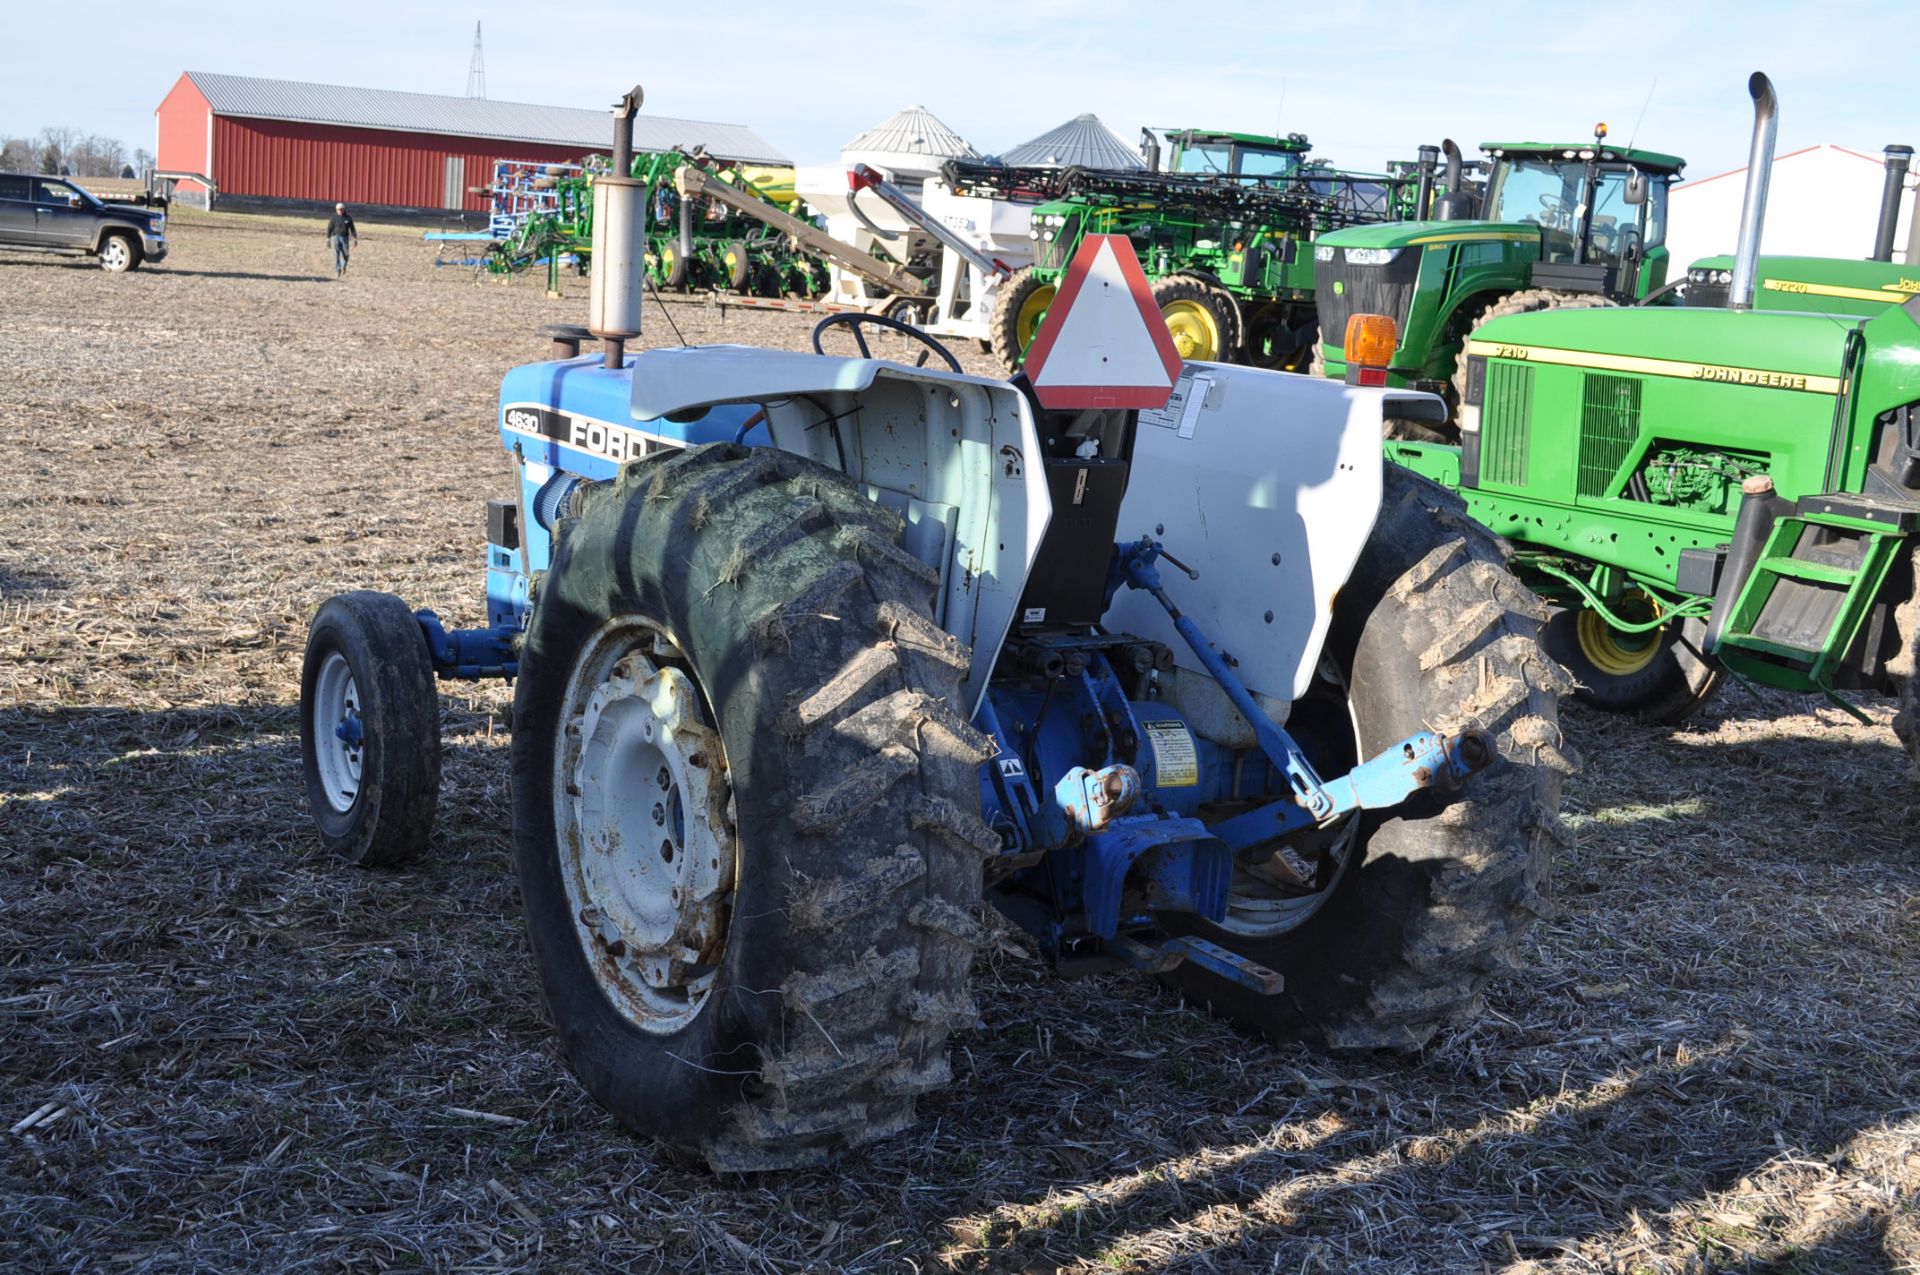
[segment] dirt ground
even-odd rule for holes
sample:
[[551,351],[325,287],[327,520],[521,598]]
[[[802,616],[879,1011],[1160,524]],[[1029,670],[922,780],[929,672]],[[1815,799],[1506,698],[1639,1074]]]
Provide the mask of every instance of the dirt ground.
[[[445,794],[431,858],[407,872],[347,870],[319,851],[303,804],[294,698],[306,620],[324,595],[352,586],[392,590],[459,623],[481,619],[484,499],[505,491],[509,465],[492,432],[498,376],[544,351],[536,326],[584,319],[584,284],[551,302],[532,278],[501,286],[433,265],[417,231],[369,227],[346,280],[331,280],[319,222],[181,215],[165,265],[113,278],[85,263],[0,254],[0,655],[0,1269],[28,1271],[322,1270],[925,1271],[1920,1271],[1920,808],[1882,700],[1862,699],[1870,727],[1819,701],[1733,689],[1693,727],[1662,733],[1567,709],[1564,723],[1586,766],[1568,785],[1555,918],[1539,926],[1484,1017],[1410,1059],[1339,1060],[1247,1039],[1134,977],[1056,982],[1008,935],[976,967],[983,1023],[955,1040],[955,1085],[926,1101],[917,1128],[824,1171],[722,1180],[669,1162],[616,1127],[571,1080],[540,1008],[509,860],[502,691],[452,689],[445,699]],[[666,307],[685,338],[802,346],[807,319]],[[655,309],[648,341],[676,339]]]

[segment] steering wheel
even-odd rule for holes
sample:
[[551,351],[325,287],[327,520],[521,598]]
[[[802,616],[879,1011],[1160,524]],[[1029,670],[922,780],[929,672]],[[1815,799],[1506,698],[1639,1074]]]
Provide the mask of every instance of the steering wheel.
[[812,330],[812,344],[814,353],[824,355],[823,336],[831,328],[841,325],[849,329],[863,359],[874,358],[861,327],[868,325],[901,333],[925,346],[914,363],[915,367],[924,367],[930,354],[938,354],[955,374],[964,374],[961,364],[948,347],[918,327],[886,316],[862,313],[842,313],[831,315],[817,323]]

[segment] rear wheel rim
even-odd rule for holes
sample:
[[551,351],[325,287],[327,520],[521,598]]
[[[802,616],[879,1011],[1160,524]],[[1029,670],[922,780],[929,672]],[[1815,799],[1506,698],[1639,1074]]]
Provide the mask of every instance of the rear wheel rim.
[[313,731],[315,759],[326,801],[336,813],[345,814],[354,807],[361,785],[365,742],[360,697],[355,678],[345,657],[338,649],[327,652],[316,679],[313,700]]
[[1211,307],[1200,301],[1180,299],[1167,302],[1162,307],[1162,313],[1177,351],[1183,360],[1213,361],[1218,359],[1224,344],[1219,322]]
[[[1219,928],[1247,938],[1272,939],[1299,927],[1322,908],[1359,855],[1361,820],[1356,812],[1329,828],[1296,836],[1264,863],[1251,863],[1244,856],[1236,859],[1229,887],[1226,911]],[[1364,747],[1344,679],[1325,661],[1316,677],[1323,688],[1339,692],[1351,740],[1326,741],[1340,749],[1351,748],[1351,754],[1330,755],[1330,749],[1309,747],[1314,741],[1309,731],[1301,730],[1296,738],[1323,776],[1340,773],[1356,762]],[[1317,889],[1304,888],[1288,879],[1288,872],[1311,866],[1314,857],[1333,861],[1322,871],[1323,881]],[[1336,716],[1333,704],[1325,697],[1298,701],[1294,711],[1315,703],[1325,707],[1328,726]]]
[[557,852],[576,940],[610,1005],[631,1023],[653,1034],[672,1034],[694,1020],[709,1001],[726,941],[736,876],[737,851],[723,749],[699,684],[665,628],[636,617],[616,617],[585,643],[569,681],[558,727],[552,800]]

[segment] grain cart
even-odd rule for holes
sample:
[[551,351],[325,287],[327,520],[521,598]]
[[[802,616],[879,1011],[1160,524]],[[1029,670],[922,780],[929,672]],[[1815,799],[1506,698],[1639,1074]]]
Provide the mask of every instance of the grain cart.
[[1490,165],[1482,193],[1465,187],[1459,149],[1448,141],[1445,192],[1434,204],[1434,218],[1346,228],[1321,236],[1313,246],[1320,339],[1314,369],[1337,379],[1348,375],[1345,339],[1350,318],[1362,313],[1392,319],[1372,340],[1391,339],[1390,355],[1372,360],[1367,373],[1372,383],[1417,387],[1447,394],[1456,404],[1464,387],[1458,352],[1481,324],[1507,314],[1632,303],[1664,285],[1669,262],[1664,242],[1668,190],[1685,163],[1679,157],[1608,145],[1603,123],[1590,143],[1483,143]]
[[1756,72],[1749,85],[1756,107],[1753,159],[1727,308],[1653,307],[1511,316],[1489,324],[1467,343],[1460,447],[1391,442],[1393,458],[1460,491],[1476,519],[1516,543],[1522,577],[1562,609],[1548,626],[1549,647],[1578,677],[1592,703],[1649,720],[1676,721],[1705,701],[1725,671],[1773,687],[1828,693],[1847,688],[1878,689],[1901,697],[1898,727],[1910,752],[1916,750],[1915,665],[1920,633],[1913,564],[1920,521],[1920,295],[1864,318],[1755,309],[1756,264],[1775,120],[1772,86]]
[[[511,825],[530,942],[564,1051],[591,1094],[630,1127],[734,1170],[808,1163],[909,1124],[915,1097],[949,1082],[946,1037],[977,1020],[967,983],[985,895],[1065,973],[1133,966],[1251,1029],[1341,1047],[1413,1047],[1468,1010],[1537,909],[1561,774],[1554,667],[1537,646],[1537,606],[1449,493],[1380,459],[1382,417],[1437,414],[1437,398],[1165,358],[1180,386],[1160,410],[1042,410],[1030,385],[968,375],[933,337],[916,365],[864,358],[867,329],[914,330],[878,315],[837,315],[864,351],[852,359],[732,346],[625,351],[640,333],[641,183],[600,177],[589,329],[558,329],[556,358],[506,373],[497,422],[519,483],[488,508],[486,626],[457,630],[385,593],[345,592],[318,608],[302,668],[302,747],[309,798],[325,845],[361,864],[401,861],[427,841],[440,760],[434,678],[514,678]],[[638,88],[616,112],[616,173],[625,169]],[[1093,307],[1127,296],[1089,283]],[[1080,314],[1062,307],[1062,350]]]

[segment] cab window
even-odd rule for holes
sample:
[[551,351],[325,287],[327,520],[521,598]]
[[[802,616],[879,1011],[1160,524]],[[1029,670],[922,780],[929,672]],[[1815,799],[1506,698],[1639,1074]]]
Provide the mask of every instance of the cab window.
[[38,202],[66,205],[71,201],[81,199],[78,190],[65,182],[47,178],[35,178],[35,197]]
[[1236,175],[1253,178],[1284,177],[1296,172],[1300,165],[1299,153],[1250,147],[1239,147],[1235,153]]
[[0,199],[17,200],[27,200],[30,196],[30,178],[22,175],[14,175],[0,174]]

